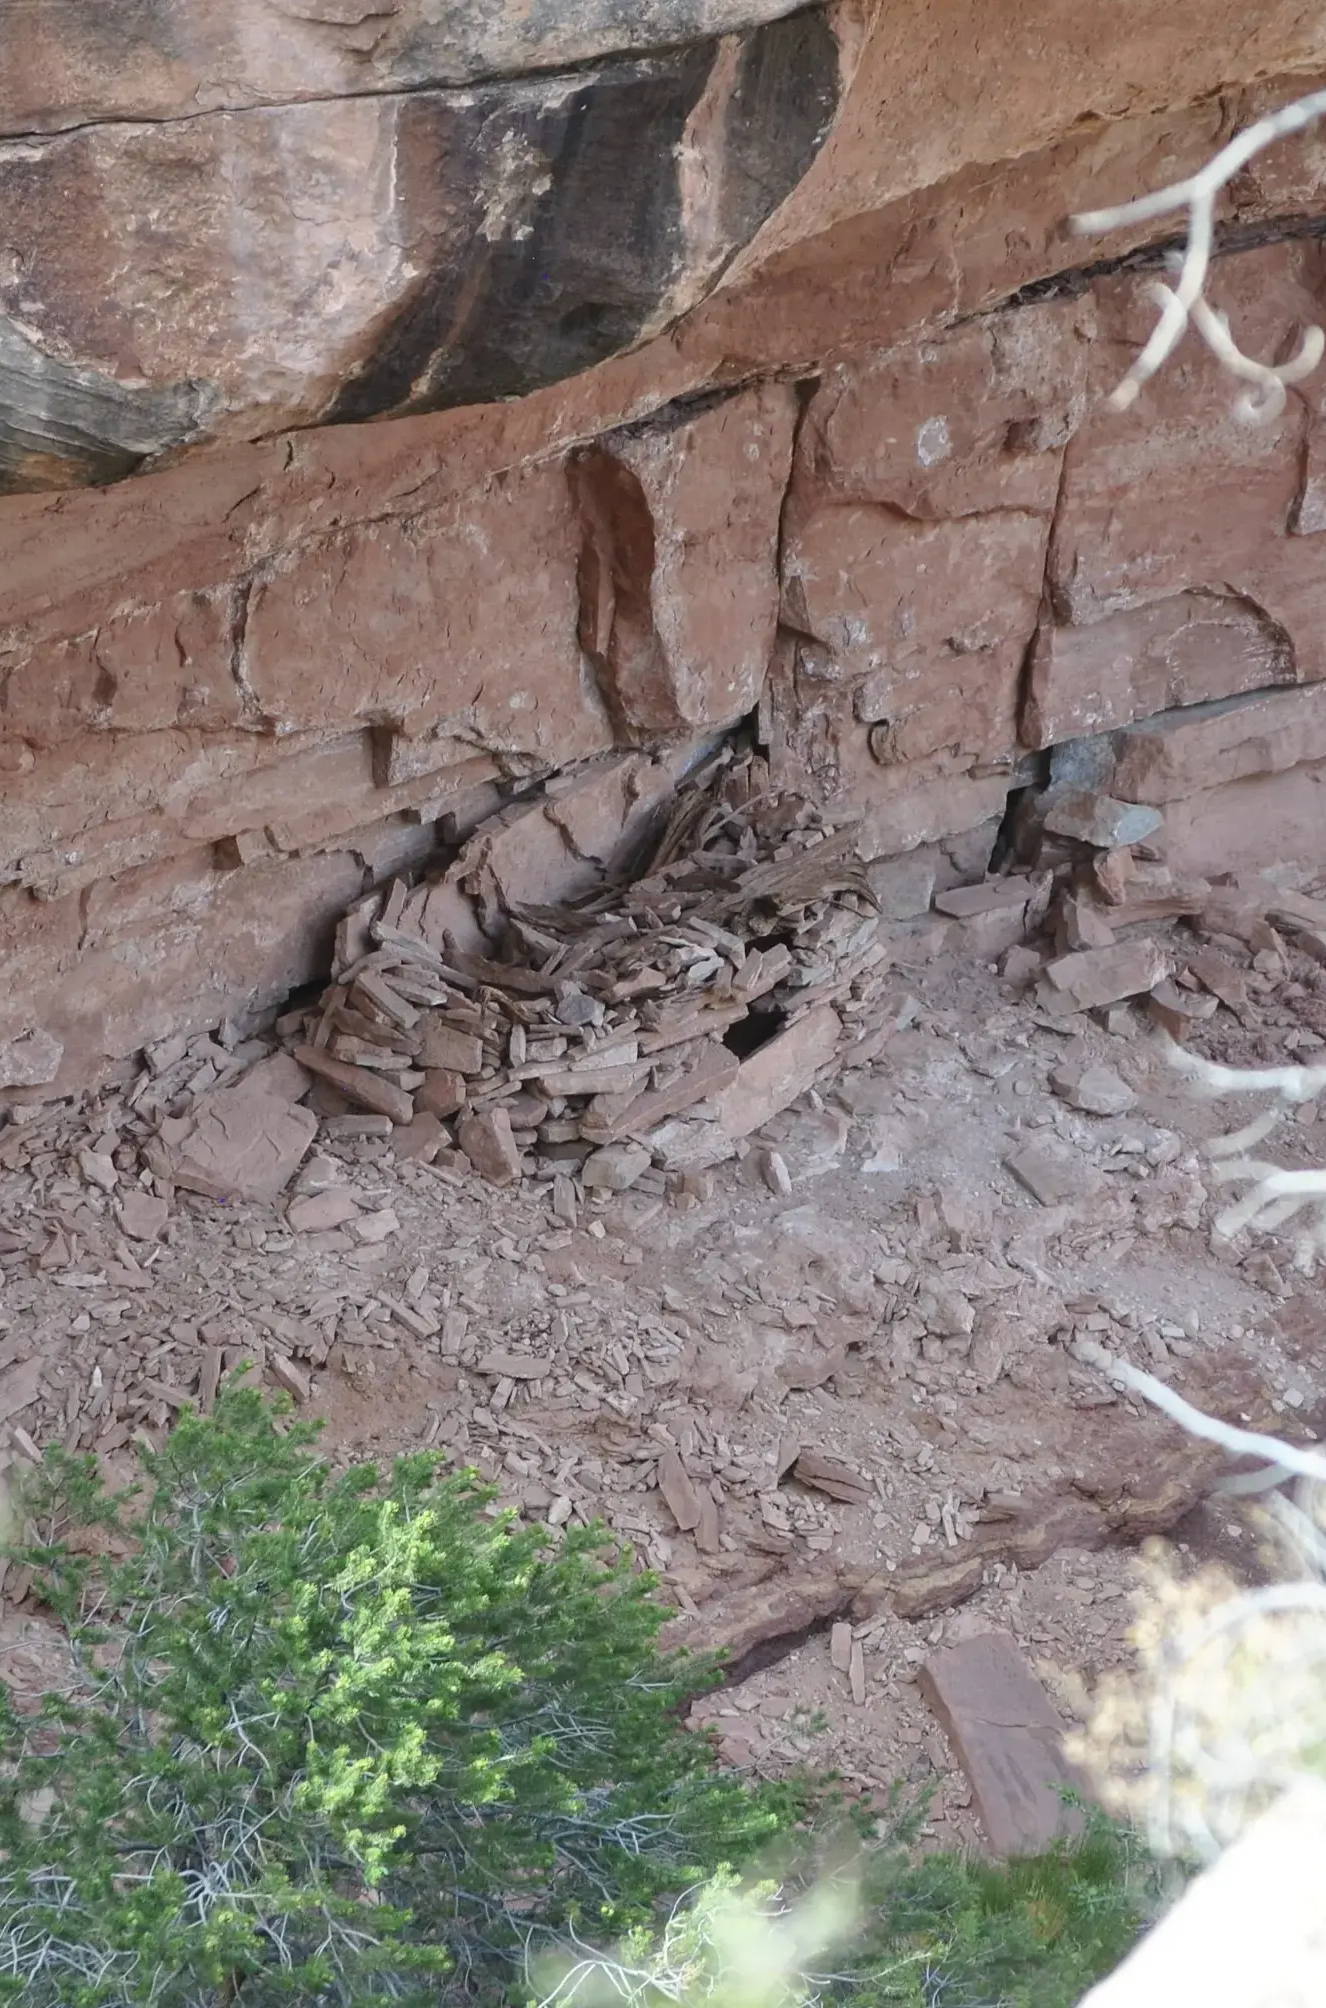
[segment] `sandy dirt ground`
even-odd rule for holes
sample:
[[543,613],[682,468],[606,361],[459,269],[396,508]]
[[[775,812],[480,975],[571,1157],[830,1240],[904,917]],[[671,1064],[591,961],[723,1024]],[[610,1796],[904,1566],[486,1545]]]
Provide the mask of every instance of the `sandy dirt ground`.
[[[298,1189],[354,1191],[358,1215],[335,1231],[293,1233],[282,1210],[159,1193],[142,1162],[134,1114],[123,1100],[37,1114],[0,1132],[0,1413],[19,1457],[53,1440],[97,1452],[115,1472],[240,1359],[323,1419],[336,1456],[375,1457],[429,1443],[481,1468],[522,1513],[557,1524],[600,1518],[661,1574],[683,1637],[723,1638],[727,1612],[806,1580],[885,1583],[851,1618],[864,1650],[859,1680],[832,1664],[824,1601],[739,1665],[743,1677],[698,1705],[731,1760],[761,1772],[832,1762],[862,1794],[883,1795],[894,1780],[935,1787],[934,1832],[976,1840],[968,1791],[915,1679],[931,1650],[991,1626],[1009,1630],[1067,1709],[1074,1686],[1126,1660],[1132,1559],[1127,1544],[1074,1541],[1071,1512],[1028,1567],[1027,1512],[1145,1489],[1187,1455],[1174,1427],[1117,1393],[1073,1348],[1087,1337],[1193,1394],[1306,1437],[1325,1432],[1326,1354],[1319,1282],[1295,1269],[1290,1245],[1254,1235],[1224,1245],[1212,1234],[1213,1192],[1199,1146],[1225,1119],[1169,1070],[1136,1011],[1054,1025],[995,967],[951,957],[910,973],[915,1011],[878,1059],[807,1096],[696,1190],[592,1196],[574,1229],[555,1218],[546,1185],[499,1191],[451,1171],[397,1160],[386,1138],[320,1143]],[[1294,955],[1285,968],[1252,977],[1249,1004],[1200,1028],[1206,1049],[1237,1062],[1310,1056],[1326,1042],[1326,971]],[[11,1568],[0,1640],[0,1675],[22,1694],[48,1679],[55,1649],[48,1624]],[[1235,1508],[1213,1504],[1182,1524],[1200,1552],[1245,1541]],[[1276,1161],[1305,1165],[1326,1154],[1309,1109],[1274,1139]],[[658,1480],[664,1454],[676,1453],[700,1515],[688,1532]],[[1049,1153],[1056,1190],[1038,1199],[1007,1165],[1030,1148]],[[797,1475],[801,1454],[849,1472],[837,1495]],[[979,1561],[956,1597],[943,1586],[968,1551]]]

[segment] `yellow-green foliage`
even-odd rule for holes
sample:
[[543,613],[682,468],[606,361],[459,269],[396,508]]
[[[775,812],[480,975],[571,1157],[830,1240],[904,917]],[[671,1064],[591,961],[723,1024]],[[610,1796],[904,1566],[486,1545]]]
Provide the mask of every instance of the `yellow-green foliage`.
[[918,1852],[909,1840],[861,1852],[852,1871],[823,1878],[804,1889],[768,1882],[744,1886],[729,1874],[712,1879],[672,1913],[661,1931],[636,1931],[606,1955],[585,1947],[539,1969],[539,2008],[792,2008],[822,2003],[854,2008],[1075,2008],[1088,1988],[1117,1965],[1135,1941],[1158,1901],[1158,1877],[1124,1830],[1097,1816],[1083,1835],[1039,1857],[1011,1863]]

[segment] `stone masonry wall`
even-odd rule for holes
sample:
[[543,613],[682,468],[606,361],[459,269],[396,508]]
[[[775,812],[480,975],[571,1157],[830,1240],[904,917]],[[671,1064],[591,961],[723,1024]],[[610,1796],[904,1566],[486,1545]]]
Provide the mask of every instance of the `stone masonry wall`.
[[[1126,416],[1100,404],[1154,313],[1129,247],[1094,269],[1059,227],[1068,209],[1167,180],[1210,150],[1231,105],[1122,119],[849,214],[772,251],[659,342],[516,402],[242,444],[117,486],[0,500],[0,1088],[22,1097],[72,1091],[168,1033],[251,1022],[325,967],[335,918],[369,884],[422,863],[515,788],[631,748],[677,765],[740,720],[752,720],[783,778],[859,819],[869,857],[954,841],[979,873],[1011,795],[1074,759],[1123,798],[1162,806],[1167,855],[1182,870],[1268,861],[1326,867],[1326,515],[1325,380],[1309,382],[1269,427],[1238,420],[1229,384],[1190,347]],[[1213,287],[1254,354],[1285,353],[1299,323],[1326,318],[1324,153],[1310,144],[1232,191],[1235,229]],[[1304,82],[1281,79],[1233,107],[1237,121]]]

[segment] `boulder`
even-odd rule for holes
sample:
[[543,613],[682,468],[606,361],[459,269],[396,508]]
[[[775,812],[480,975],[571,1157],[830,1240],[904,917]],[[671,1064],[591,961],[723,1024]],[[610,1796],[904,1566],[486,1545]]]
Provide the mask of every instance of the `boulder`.
[[151,6],[120,0],[87,14],[59,0],[38,0],[0,25],[0,134],[0,195],[11,258],[0,273],[0,492],[110,482],[189,446],[316,422],[339,423],[509,397],[575,374],[659,332],[700,299],[808,168],[832,121],[840,86],[839,49],[824,12],[747,0],[661,0],[625,11],[608,0],[580,0],[568,9],[405,5],[374,14],[336,4],[306,10],[269,0]]

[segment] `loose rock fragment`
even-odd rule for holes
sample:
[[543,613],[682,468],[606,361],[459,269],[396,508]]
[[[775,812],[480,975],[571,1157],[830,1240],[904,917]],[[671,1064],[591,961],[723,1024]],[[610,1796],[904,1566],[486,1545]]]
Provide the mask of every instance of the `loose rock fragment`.
[[715,1120],[693,1116],[676,1118],[651,1131],[646,1139],[654,1161],[668,1172],[695,1173],[710,1169],[735,1154],[735,1143],[719,1127]]
[[[293,1183],[293,1190],[299,1194],[311,1194],[324,1192],[330,1188],[344,1185],[345,1171],[342,1161],[323,1152],[315,1152],[304,1162]],[[386,1121],[384,1117],[371,1120]],[[393,1127],[388,1123],[388,1131]]]
[[1054,1091],[1073,1106],[1087,1113],[1106,1117],[1122,1115],[1133,1107],[1137,1099],[1135,1092],[1113,1069],[1104,1065],[1082,1066],[1067,1064],[1052,1070],[1050,1081]]
[[1058,912],[1059,945],[1068,952],[1111,947],[1115,941],[1114,931],[1103,909],[1090,900],[1079,895],[1068,895],[1061,901]]
[[678,1453],[674,1450],[666,1450],[660,1458],[658,1469],[659,1489],[678,1527],[685,1532],[690,1532],[698,1526],[701,1516],[701,1502],[694,1485]]
[[318,1120],[311,1110],[242,1084],[205,1096],[169,1150],[171,1176],[177,1185],[215,1199],[272,1200],[285,1188],[317,1132]]
[[137,1188],[124,1191],[117,1202],[116,1211],[122,1229],[130,1238],[149,1242],[158,1240],[169,1219],[169,1208],[165,1200]]
[[295,1056],[301,1064],[333,1085],[348,1099],[377,1113],[389,1116],[395,1124],[405,1124],[412,1120],[414,1109],[410,1094],[373,1070],[337,1060],[320,1050],[307,1045],[295,1047]]
[[425,1072],[424,1081],[415,1093],[414,1106],[418,1112],[431,1114],[441,1119],[454,1115],[464,1107],[467,1099],[467,1083],[463,1074],[450,1070],[430,1069]]
[[563,1174],[559,1174],[553,1179],[551,1203],[554,1216],[568,1226],[574,1227],[578,1221],[580,1208],[573,1179]]
[[1246,976],[1215,948],[1207,946],[1194,955],[1189,964],[1190,973],[1213,995],[1237,1015],[1242,1013],[1248,1003],[1248,988]]
[[1295,945],[1312,960],[1320,964],[1326,964],[1326,929],[1299,929],[1295,936]]
[[808,1088],[835,1054],[842,1029],[837,1013],[828,1005],[821,1005],[787,1027],[740,1064],[735,1082],[712,1098],[718,1126],[726,1138],[737,1141],[769,1121]]
[[645,1086],[649,1073],[648,1064],[623,1061],[546,1071],[537,1077],[538,1086],[542,1094],[550,1100],[561,1097],[610,1095],[617,1096],[634,1096]]
[[328,1232],[359,1217],[361,1209],[353,1194],[343,1188],[332,1187],[316,1193],[294,1199],[287,1208],[286,1217],[288,1225],[297,1233]]
[[934,906],[937,911],[951,917],[963,919],[1007,909],[1024,910],[1039,888],[1039,883],[1025,876],[1008,876],[988,880],[977,884],[955,887],[934,895]]
[[[481,1038],[455,1029],[434,1019],[426,1019],[423,1025],[418,1057],[419,1064],[426,1070],[458,1074],[462,1077],[481,1073],[483,1065],[483,1043]],[[434,1113],[442,1114],[442,1110],[434,1109]]]
[[521,1158],[513,1137],[509,1118],[504,1109],[468,1115],[459,1125],[457,1142],[477,1173],[492,1184],[502,1186],[519,1182],[522,1173]]
[[1040,998],[1048,1010],[1061,1012],[1090,1009],[1149,992],[1170,972],[1173,958],[1158,944],[1146,939],[1071,953],[1047,963],[1040,987]]
[[877,860],[867,867],[867,876],[882,917],[888,920],[904,920],[922,917],[930,910],[934,894],[935,866],[931,858],[905,855],[901,857]]
[[1126,848],[1101,853],[1092,859],[1090,865],[1091,876],[1103,900],[1110,906],[1121,905],[1128,895],[1128,889],[1137,871],[1137,864],[1132,852]]
[[214,1406],[222,1375],[224,1363],[224,1353],[220,1346],[210,1345],[203,1348],[199,1372],[198,1402],[200,1411],[205,1414],[210,1413]]
[[683,1172],[676,1181],[672,1196],[675,1204],[683,1210],[689,1210],[709,1203],[713,1196],[713,1179],[711,1171],[702,1168]]
[[859,1474],[840,1461],[811,1450],[801,1450],[792,1469],[792,1475],[795,1480],[844,1503],[858,1505],[866,1503],[871,1495],[869,1486]]
[[1144,842],[1160,828],[1163,818],[1158,810],[1150,806],[1124,802],[1103,794],[1086,791],[1072,791],[1060,795],[1051,803],[1044,817],[1044,828],[1053,834],[1068,837],[1103,850],[1114,850]]
[[277,1352],[269,1352],[268,1363],[273,1376],[281,1387],[301,1403],[307,1402],[311,1394],[311,1378],[304,1370],[287,1357]]
[[1034,948],[1028,945],[1016,945],[1006,951],[1000,960],[999,971],[1009,983],[1020,989],[1025,989],[1040,976],[1043,966],[1043,956]]
[[719,1511],[717,1503],[708,1491],[699,1494],[699,1517],[693,1535],[696,1547],[702,1554],[718,1554],[721,1550]]
[[975,1805],[991,1846],[1002,1855],[1040,1853],[1060,1836],[1081,1831],[1082,1815],[1064,1800],[1065,1791],[1081,1792],[1082,1783],[1062,1755],[1063,1727],[1045,1691],[1009,1634],[993,1631],[936,1652],[922,1666],[918,1680],[936,1712],[972,1790]]
[[400,1160],[429,1163],[449,1141],[448,1133],[435,1115],[426,1111],[415,1115],[411,1122],[394,1129],[392,1133],[392,1150]]
[[44,1030],[36,1029],[0,1042],[0,1088],[44,1086],[56,1080],[64,1054],[63,1043]]
[[549,1362],[532,1355],[503,1351],[497,1351],[483,1356],[477,1363],[477,1372],[496,1379],[507,1378],[520,1381],[538,1380],[549,1372]]
[[353,1234],[365,1245],[378,1245],[399,1231],[400,1224],[397,1216],[392,1208],[386,1207],[361,1215],[351,1223]]
[[855,1639],[852,1645],[849,1666],[849,1675],[853,1700],[856,1707],[864,1706],[867,1698],[867,1688],[863,1645],[859,1639]]
[[580,1173],[585,1187],[610,1192],[622,1192],[633,1186],[650,1166],[651,1155],[649,1150],[638,1144],[618,1143],[599,1149],[586,1159]]
[[1174,1040],[1182,1042],[1190,1035],[1194,1027],[1212,1016],[1218,1007],[1218,1001],[1213,994],[1188,990],[1169,980],[1164,980],[1153,989],[1148,1000],[1149,1013]]
[[581,1133],[590,1140],[607,1142],[624,1135],[639,1135],[718,1093],[736,1080],[740,1062],[718,1039],[705,1040],[695,1060],[663,1085],[614,1100],[608,1108],[595,1107],[582,1121]]
[[1100,1189],[1101,1176],[1093,1166],[1064,1146],[1051,1141],[1029,1144],[1005,1160],[1008,1170],[1043,1206],[1050,1207],[1086,1198]]
[[917,1310],[930,1333],[940,1338],[960,1338],[971,1334],[975,1321],[975,1310],[970,1298],[954,1288],[937,1285],[924,1291],[917,1301]]
[[31,1405],[37,1398],[41,1390],[44,1376],[44,1363],[39,1357],[19,1363],[0,1375],[0,1422],[5,1422]]
[[80,1170],[88,1182],[107,1192],[114,1191],[119,1181],[118,1171],[111,1158],[93,1150],[85,1148],[78,1151],[77,1158]]
[[295,1102],[300,1101],[308,1092],[312,1084],[309,1074],[295,1059],[292,1054],[284,1051],[276,1051],[259,1060],[245,1072],[239,1085],[249,1089],[259,1089],[280,1099]]

